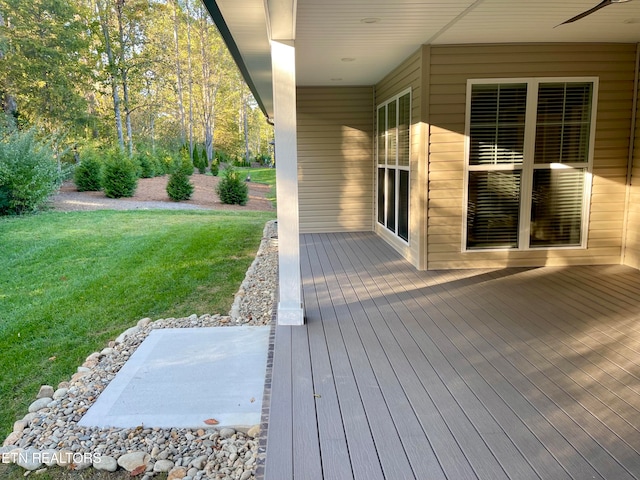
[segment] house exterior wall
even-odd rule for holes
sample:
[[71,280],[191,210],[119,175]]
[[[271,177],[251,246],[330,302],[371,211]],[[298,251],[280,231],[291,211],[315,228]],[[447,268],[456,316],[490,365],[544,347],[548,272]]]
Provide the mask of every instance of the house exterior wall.
[[[640,269],[640,105],[636,105],[635,138],[633,152],[633,163],[629,201],[629,210],[627,219],[626,242],[626,247],[624,259],[624,264]],[[640,83],[637,92],[638,103],[640,104]],[[640,44],[636,47],[640,50]]]
[[[425,145],[425,126],[422,120],[424,108],[423,102],[425,85],[424,74],[428,67],[424,65],[425,54],[424,49],[420,48],[412,55],[391,72],[375,86],[375,107],[406,90],[411,87],[411,132],[410,167],[409,245],[408,245],[374,220],[375,231],[417,268],[424,268],[424,246],[426,227],[425,218],[427,197],[426,190],[426,162],[420,160],[426,158]],[[373,163],[377,162],[374,157]]]
[[[430,70],[425,80],[429,85],[428,190],[429,194],[427,220],[427,269],[586,264],[620,264],[625,203],[626,180],[636,46],[629,44],[528,44],[522,45],[449,46],[430,46]],[[588,238],[587,249],[564,249],[485,251],[462,252],[464,197],[466,87],[468,78],[588,77],[599,76],[597,116]],[[640,219],[640,190],[634,196],[636,220]],[[636,243],[640,248],[640,230],[635,229]],[[636,157],[636,173],[640,175],[640,162]]]
[[359,231],[373,231],[374,199],[373,126],[373,87],[299,87],[297,91],[297,128],[300,233]]

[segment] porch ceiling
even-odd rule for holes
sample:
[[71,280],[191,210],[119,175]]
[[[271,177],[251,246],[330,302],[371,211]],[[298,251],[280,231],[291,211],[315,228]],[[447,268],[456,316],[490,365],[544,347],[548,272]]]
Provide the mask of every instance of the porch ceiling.
[[[600,0],[529,0],[525,1],[503,0],[328,0],[204,0],[220,28],[223,17],[222,30],[227,29],[227,41],[232,40],[237,48],[236,60],[244,63],[255,93],[260,97],[267,111],[271,114],[271,83],[267,4],[279,5],[289,2],[296,13],[296,22],[297,84],[304,86],[373,85],[422,44],[513,43],[534,42],[640,42],[640,0],[612,4],[574,23],[558,26],[562,22],[598,4]],[[216,18],[216,8],[222,18]]]

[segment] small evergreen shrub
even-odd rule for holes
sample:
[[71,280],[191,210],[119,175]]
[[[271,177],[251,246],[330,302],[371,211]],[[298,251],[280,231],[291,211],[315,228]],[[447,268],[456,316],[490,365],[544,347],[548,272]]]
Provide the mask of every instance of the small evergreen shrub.
[[239,158],[238,157],[234,157],[233,165],[237,167],[244,168],[250,167],[251,166],[250,162],[246,161],[243,157]]
[[61,166],[56,162],[52,148],[48,145],[38,140],[33,130],[21,131],[8,129],[6,131],[0,126],[0,215],[17,215],[36,211],[45,204],[49,197],[57,191],[62,183],[65,173]]
[[81,160],[81,163],[75,168],[74,175],[74,181],[78,191],[100,191],[102,188],[102,162],[97,158],[91,155]]
[[219,172],[219,166],[217,160],[213,160],[211,166],[210,171],[213,176],[217,176]]
[[106,196],[112,198],[132,197],[137,187],[138,179],[136,166],[134,162],[126,158],[121,154],[115,154],[104,164],[103,177],[103,189]]
[[204,174],[206,171],[207,162],[206,157],[206,153],[204,156],[200,154],[198,148],[195,148],[193,154],[193,166],[198,169],[198,170],[200,174]]
[[146,153],[140,153],[136,158],[140,168],[140,178],[152,178],[156,176],[156,165],[153,157]]
[[230,166],[223,171],[223,176],[216,189],[218,195],[222,203],[227,204],[231,204],[246,205],[248,198],[248,188],[247,186],[240,177],[240,173],[232,167]]
[[166,154],[160,159],[160,163],[162,167],[162,174],[168,174],[173,173],[176,169],[177,161],[170,155]]
[[192,162],[189,158],[188,156],[181,156],[179,165],[176,167],[175,171],[182,170],[184,171],[187,176],[193,175],[194,171],[194,166]]
[[168,196],[175,201],[189,200],[193,193],[194,187],[189,180],[188,176],[184,170],[185,169],[179,169],[171,175],[166,188]]

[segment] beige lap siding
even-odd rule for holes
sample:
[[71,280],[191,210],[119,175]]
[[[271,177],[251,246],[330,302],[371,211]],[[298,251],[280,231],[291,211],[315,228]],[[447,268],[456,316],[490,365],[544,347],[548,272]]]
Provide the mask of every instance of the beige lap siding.
[[[635,136],[633,155],[633,164],[631,188],[629,202],[629,212],[627,222],[626,241],[627,239],[624,263],[635,268],[640,268],[640,105],[637,105],[636,115]],[[637,94],[640,99],[640,85]]]
[[297,91],[297,127],[300,233],[358,231],[371,231],[373,227],[374,193],[373,138],[373,87],[300,87]]
[[[427,265],[430,269],[583,264],[620,264],[625,200],[625,183],[629,141],[636,46],[629,44],[594,44],[454,46],[430,46],[429,99],[429,196],[427,225],[428,251]],[[599,77],[597,120],[593,167],[593,188],[590,203],[590,217],[587,249],[567,249],[524,251],[461,252],[463,224],[464,131],[465,127],[466,87],[468,79],[497,78],[501,79],[539,77],[594,77]],[[629,236],[636,239],[632,257],[638,258],[640,250],[640,231],[636,228]],[[636,190],[634,216],[640,221],[640,190]],[[636,160],[636,173],[640,174],[640,160]]]

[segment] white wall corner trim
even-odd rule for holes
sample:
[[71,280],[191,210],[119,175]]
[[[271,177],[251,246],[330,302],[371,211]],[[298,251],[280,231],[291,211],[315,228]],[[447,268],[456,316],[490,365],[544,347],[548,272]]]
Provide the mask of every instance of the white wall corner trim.
[[297,159],[295,53],[294,46],[272,40],[271,46],[274,98],[275,142],[276,176],[278,213],[279,261],[279,284],[278,325],[304,325],[304,311],[302,300],[300,257],[298,191]]

